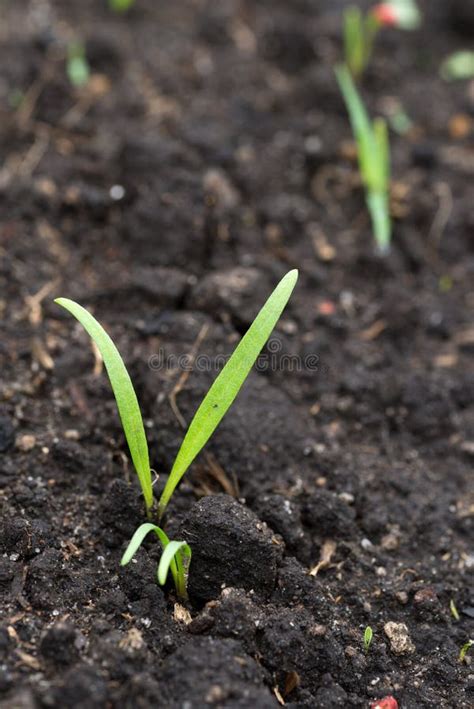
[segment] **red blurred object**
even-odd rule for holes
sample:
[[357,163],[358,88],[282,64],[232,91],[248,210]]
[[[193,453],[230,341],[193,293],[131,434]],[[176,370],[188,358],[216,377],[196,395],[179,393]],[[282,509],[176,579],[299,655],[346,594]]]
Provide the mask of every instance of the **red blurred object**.
[[328,316],[332,315],[336,312],[336,308],[335,303],[329,300],[325,300],[318,304],[317,308],[319,313],[322,315]]
[[397,26],[398,20],[396,13],[394,9],[390,4],[386,3],[381,3],[372,8],[372,13],[378,21],[382,26]]
[[370,705],[370,709],[398,709],[398,702],[393,696],[389,695],[379,700],[374,702]]

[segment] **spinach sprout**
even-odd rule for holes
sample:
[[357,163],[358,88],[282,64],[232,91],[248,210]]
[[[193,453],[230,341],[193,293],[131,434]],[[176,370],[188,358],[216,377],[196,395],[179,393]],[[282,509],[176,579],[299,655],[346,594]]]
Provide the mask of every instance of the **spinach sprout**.
[[146,537],[150,532],[154,532],[158,538],[162,546],[163,550],[157,570],[157,577],[158,581],[161,585],[165,584],[169,569],[170,570],[174,581],[177,594],[181,597],[186,598],[186,585],[187,573],[191,558],[191,550],[187,543],[183,541],[170,541],[165,532],[159,527],[151,523],[143,523],[135,532],[121,560],[121,565],[124,566],[130,562]]
[[371,627],[367,626],[365,629],[363,639],[364,649],[367,654],[369,650],[373,639],[373,631]]
[[[233,402],[276,324],[291,295],[298,277],[298,270],[292,270],[284,276],[264,305],[205,396],[191,422],[177,455],[169,477],[159,501],[158,512],[158,522],[162,517],[171,497],[181,479],[212,434]],[[102,356],[111,384],[125,435],[144,498],[146,511],[149,521],[153,516],[153,497],[152,480],[146,436],[136,394],[122,358],[110,337],[94,317],[82,306],[66,298],[59,298],[54,301],[70,312],[82,325],[97,346]],[[185,598],[187,576],[191,555],[190,547],[183,541],[171,541],[161,528],[150,521],[141,525],[134,534],[121,561],[122,566],[128,564],[148,534],[154,531],[162,546],[163,550],[157,573],[159,583],[164,585],[169,569],[173,577],[178,595]]]
[[371,122],[364,105],[357,91],[350,73],[345,65],[340,65],[335,68],[336,75],[349,115],[357,145],[359,166],[361,177],[365,187],[367,205],[371,218],[375,239],[380,253],[387,254],[390,248],[391,234],[391,223],[389,209],[390,155],[387,126],[385,120],[378,118]]

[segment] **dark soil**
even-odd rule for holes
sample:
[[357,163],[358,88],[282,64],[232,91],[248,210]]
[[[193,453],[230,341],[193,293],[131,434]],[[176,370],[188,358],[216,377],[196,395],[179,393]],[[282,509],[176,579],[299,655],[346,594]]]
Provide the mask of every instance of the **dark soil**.
[[[387,112],[397,99],[414,124],[407,135],[392,133],[394,244],[385,262],[375,256],[347,118],[330,66],[340,57],[340,11],[345,3],[326,0],[182,0],[171,2],[140,0],[126,16],[113,16],[104,0],[77,2],[6,0],[1,4],[0,239],[0,483],[1,487],[0,572],[0,707],[7,709],[186,707],[365,707],[389,694],[404,708],[474,706],[474,677],[469,656],[460,664],[459,650],[474,633],[473,567],[474,351],[473,147],[474,95],[472,82],[444,84],[437,71],[444,56],[473,42],[473,18],[466,2],[424,1],[424,27],[415,33],[384,31],[362,88],[371,111]],[[110,389],[82,329],[52,302],[54,296],[70,296],[93,310],[117,341],[137,388],[160,490],[183,435],[169,398],[182,372],[177,366],[160,367],[160,355],[204,354],[211,358],[230,352],[281,275],[294,266],[300,269],[299,284],[267,350],[266,364],[253,373],[225,421],[175,494],[166,519],[170,534],[187,539],[193,548],[188,608],[179,607],[172,588],[156,585],[157,544],[147,543],[127,568],[118,567],[127,540],[143,519],[142,505]],[[72,89],[65,74],[66,46],[74,37],[84,40],[93,75],[86,89]],[[181,414],[188,423],[215,372],[193,370],[176,398]],[[370,625],[375,635],[368,653],[363,651],[363,630]]]

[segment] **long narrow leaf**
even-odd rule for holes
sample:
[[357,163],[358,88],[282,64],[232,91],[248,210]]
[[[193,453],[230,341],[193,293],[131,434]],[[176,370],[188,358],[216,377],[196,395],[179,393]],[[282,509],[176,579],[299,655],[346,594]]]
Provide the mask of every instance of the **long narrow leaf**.
[[361,175],[365,184],[369,189],[373,189],[379,175],[378,164],[377,147],[372,125],[367,112],[354,83],[350,73],[346,66],[340,65],[335,68],[336,76],[347,108],[358,151],[358,156]]
[[[144,523],[136,530],[125,551],[120,562],[123,567],[131,561],[146,537],[149,533],[154,532],[160,541],[163,551],[172,543],[164,531],[159,527],[151,523]],[[172,554],[167,567],[171,572],[179,596],[186,596],[186,580],[185,573],[181,557],[178,555]],[[189,556],[192,554],[188,546]]]
[[358,76],[361,72],[363,68],[363,47],[364,43],[362,14],[360,9],[356,6],[351,6],[345,9],[343,20],[344,45],[346,61],[349,67],[354,76]]
[[148,448],[143,423],[136,395],[130,378],[123,361],[116,347],[110,337],[99,323],[87,310],[77,303],[66,298],[59,298],[54,301],[70,312],[82,325],[98,347],[104,361],[115,397],[119,413],[132,458],[140,483],[144,498],[147,511],[151,510],[153,503],[152,479],[150,469]]
[[[166,582],[167,574],[171,564],[175,558],[178,559],[178,554],[183,554],[189,561],[191,557],[191,550],[188,544],[183,541],[170,541],[168,545],[165,548],[161,556],[157,574],[160,585],[164,585]],[[185,573],[181,558],[178,563],[178,568],[181,569],[182,580],[185,587]],[[185,595],[178,589],[177,588],[179,595]],[[180,590],[185,592],[185,588]]]
[[376,118],[373,122],[373,130],[375,141],[377,148],[376,156],[377,170],[377,185],[380,190],[387,191],[390,173],[390,162],[389,145],[387,123],[383,118]]
[[164,550],[170,542],[170,541],[164,531],[159,527],[151,523],[144,523],[137,528],[130,541],[122,557],[120,564],[123,566],[127,565],[132,559],[148,534],[153,532],[158,536]]
[[358,142],[363,135],[370,135],[372,131],[370,120],[364,105],[358,93],[350,73],[345,65],[339,65],[335,67],[336,77],[338,81],[340,89],[346,104],[353,131]]
[[298,270],[291,270],[279,283],[236,348],[234,352],[210,388],[198,409],[190,425],[180,448],[159,503],[159,513],[161,517],[177,485],[194,459],[209,439],[233,402],[276,324],[289,299],[298,278]]
[[386,122],[382,119],[376,119],[372,124],[350,74],[346,66],[340,65],[335,70],[337,79],[346,104],[357,145],[360,171],[366,192],[366,199],[372,222],[375,239],[380,252],[385,254],[389,251],[391,236],[391,224],[389,212],[388,197],[390,170],[390,154]]

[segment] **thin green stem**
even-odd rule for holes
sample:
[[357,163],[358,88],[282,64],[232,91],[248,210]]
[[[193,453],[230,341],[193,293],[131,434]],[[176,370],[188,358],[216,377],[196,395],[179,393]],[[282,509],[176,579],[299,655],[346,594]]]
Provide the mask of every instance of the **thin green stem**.
[[391,225],[389,213],[388,196],[385,192],[368,192],[366,199],[369,212],[371,217],[374,234],[379,252],[385,256],[390,250],[391,232]]

